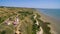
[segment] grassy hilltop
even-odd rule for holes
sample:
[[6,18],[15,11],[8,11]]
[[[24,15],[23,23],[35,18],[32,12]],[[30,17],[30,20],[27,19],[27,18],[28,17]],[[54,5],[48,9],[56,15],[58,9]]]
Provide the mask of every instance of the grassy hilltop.
[[45,22],[41,20],[40,19],[41,16],[36,9],[32,8],[25,8],[11,7],[5,7],[1,6],[0,9],[0,34],[36,34],[36,32],[42,30],[40,28],[41,26],[43,30],[43,34],[51,34],[50,31],[50,27],[48,27],[48,24],[51,24],[49,22]]

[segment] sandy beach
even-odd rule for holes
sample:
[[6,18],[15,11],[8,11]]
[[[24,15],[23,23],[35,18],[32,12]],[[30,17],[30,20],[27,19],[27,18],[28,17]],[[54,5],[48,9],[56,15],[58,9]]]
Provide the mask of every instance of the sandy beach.
[[[59,21],[55,21],[57,20],[53,18],[44,14],[40,12],[41,18],[40,19],[45,22],[50,22],[50,25],[47,25],[52,29],[50,30],[51,34],[58,34],[60,32],[56,29],[60,29],[56,27],[58,26],[55,24]],[[40,34],[40,33],[39,32],[39,34]]]

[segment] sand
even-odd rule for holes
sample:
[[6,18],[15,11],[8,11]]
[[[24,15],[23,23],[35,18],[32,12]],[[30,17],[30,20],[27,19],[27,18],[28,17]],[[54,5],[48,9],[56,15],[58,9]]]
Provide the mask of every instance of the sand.
[[[56,23],[57,23],[56,19],[53,18],[44,14],[40,12],[41,18],[40,19],[45,22],[50,22],[50,25],[47,25],[51,28],[50,32],[53,34],[58,34],[58,31],[56,31],[57,29]],[[39,32],[39,34],[40,34],[40,33]]]
[[41,26],[40,28],[41,30],[36,33],[38,34],[43,34],[43,30]]

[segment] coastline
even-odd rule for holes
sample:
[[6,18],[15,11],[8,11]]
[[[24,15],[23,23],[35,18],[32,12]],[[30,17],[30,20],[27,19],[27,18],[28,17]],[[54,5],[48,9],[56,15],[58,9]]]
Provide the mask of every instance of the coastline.
[[40,19],[45,22],[49,22],[50,24],[51,25],[47,25],[52,29],[49,31],[53,34],[57,34],[57,33],[54,28],[55,28],[53,24],[54,23],[53,19],[49,16],[45,15],[41,13],[40,12],[41,18]]
[[58,34],[56,23],[59,21],[57,21],[53,18],[49,16],[44,14],[39,11],[39,13],[41,16],[41,18],[40,19],[45,22],[49,22],[50,24],[51,25],[47,25],[52,29],[50,30],[51,34]]

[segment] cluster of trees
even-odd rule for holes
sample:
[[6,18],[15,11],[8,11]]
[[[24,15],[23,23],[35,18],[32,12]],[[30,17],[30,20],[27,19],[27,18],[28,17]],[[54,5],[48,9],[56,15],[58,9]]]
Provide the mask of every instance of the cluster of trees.
[[33,12],[23,11],[18,11],[19,14],[20,12],[20,14],[25,16],[33,14]]
[[34,15],[32,15],[31,18],[32,22],[33,20],[32,30],[32,34],[37,34],[35,33],[41,29],[39,29],[40,27],[41,26],[36,24],[36,20],[34,19]]
[[0,6],[0,8],[4,8],[4,6]]
[[18,14],[21,14],[19,16],[22,21],[24,18],[25,17],[33,14],[33,12],[23,11],[18,11]]

